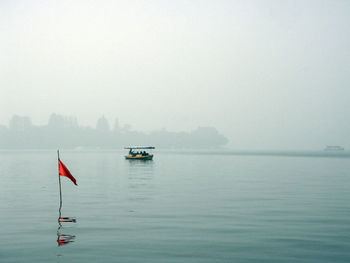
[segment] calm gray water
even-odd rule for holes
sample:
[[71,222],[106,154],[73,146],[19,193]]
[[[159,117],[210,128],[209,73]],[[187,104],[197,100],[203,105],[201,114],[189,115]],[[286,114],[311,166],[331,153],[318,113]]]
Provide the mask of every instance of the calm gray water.
[[[59,198],[58,189],[57,160],[56,151],[1,151],[0,156],[0,225],[1,229],[0,244],[0,262],[319,262],[350,262],[350,158],[340,158],[257,156],[157,152],[153,161],[143,162],[123,160],[123,152],[84,152],[62,151],[61,158],[76,178],[79,186],[75,186],[66,178],[62,177],[63,202],[62,217],[76,218],[76,223],[64,222],[59,230],[58,218]],[[64,244],[58,247],[58,239]]]

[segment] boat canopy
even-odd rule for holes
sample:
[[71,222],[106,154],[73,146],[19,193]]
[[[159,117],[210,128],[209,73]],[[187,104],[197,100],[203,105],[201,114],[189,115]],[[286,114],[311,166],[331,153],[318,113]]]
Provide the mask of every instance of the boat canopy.
[[124,149],[131,149],[129,150],[138,149],[155,149],[155,147],[151,146],[131,146],[129,147],[124,147]]

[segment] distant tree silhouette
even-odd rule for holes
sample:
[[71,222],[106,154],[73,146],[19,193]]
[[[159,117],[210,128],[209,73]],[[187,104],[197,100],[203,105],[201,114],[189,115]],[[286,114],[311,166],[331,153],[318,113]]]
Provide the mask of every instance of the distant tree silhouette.
[[103,116],[101,117],[97,120],[96,129],[97,130],[102,132],[106,132],[110,131],[110,127],[107,119]]
[[227,138],[222,135],[213,127],[199,127],[195,130],[191,132],[171,132],[164,129],[147,133],[131,130],[131,126],[127,124],[121,129],[117,118],[111,131],[107,119],[103,116],[97,120],[96,128],[78,126],[77,118],[64,116],[54,113],[49,116],[48,124],[43,126],[34,126],[28,116],[13,116],[9,122],[9,128],[0,124],[0,149],[41,149],[64,148],[70,149],[81,148],[90,148],[119,149],[126,145],[153,145],[159,148],[171,148],[176,149],[180,148],[184,149],[189,148],[193,149],[198,148],[215,148],[224,146],[228,142]]
[[60,115],[58,115],[54,113],[52,113],[49,118],[48,125],[50,128],[59,129],[63,128],[65,126],[64,117]]
[[29,129],[32,127],[32,123],[30,118],[26,116],[22,116],[14,115],[10,121],[9,122],[9,128],[14,131],[24,131]]
[[114,123],[113,130],[115,132],[120,132],[120,127],[119,120],[120,119],[116,118]]

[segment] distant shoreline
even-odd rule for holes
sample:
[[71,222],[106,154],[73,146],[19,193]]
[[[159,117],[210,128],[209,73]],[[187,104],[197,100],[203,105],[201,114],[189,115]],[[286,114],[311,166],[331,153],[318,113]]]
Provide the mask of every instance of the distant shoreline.
[[[350,151],[335,151],[333,152],[321,150],[315,151],[317,150],[243,150],[221,149],[171,149],[159,148],[154,150],[155,154],[159,153],[166,154],[196,155],[211,155],[244,156],[264,156],[287,157],[294,157],[335,158],[350,158]],[[118,152],[123,153],[126,151],[122,149],[66,149],[62,148],[63,151],[72,153],[107,152]],[[33,152],[56,152],[57,149],[0,149],[0,153],[13,152],[13,153],[18,152],[26,153]]]
[[225,150],[176,150],[172,151],[172,149],[164,152],[183,154],[202,154],[225,155],[248,156],[271,156],[292,157],[315,157],[338,158],[350,158],[350,151],[333,151],[335,152],[321,150],[315,151],[317,150],[234,150],[229,149]]

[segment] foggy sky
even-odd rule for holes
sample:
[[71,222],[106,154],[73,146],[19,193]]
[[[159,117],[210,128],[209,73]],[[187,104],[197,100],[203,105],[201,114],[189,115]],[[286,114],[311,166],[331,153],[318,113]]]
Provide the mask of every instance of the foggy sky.
[[213,1],[186,0],[172,1],[136,1],[132,0],[118,1],[15,1],[2,0],[0,4],[0,124],[7,124],[13,114],[30,116],[35,124],[46,124],[51,113],[77,116],[81,125],[95,125],[97,118],[104,115],[112,124],[117,117],[122,125],[129,122],[134,129],[146,131],[165,128],[170,131],[190,130],[200,126],[213,126],[230,139],[230,146],[240,149],[321,149],[328,145],[341,145],[350,148],[350,1],[337,0],[325,1],[272,1]]

